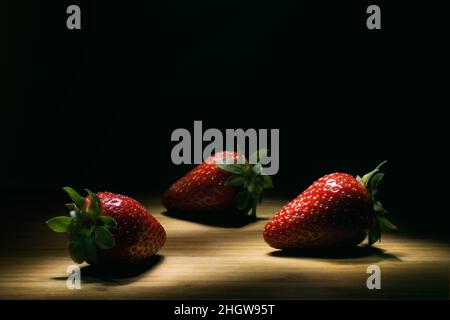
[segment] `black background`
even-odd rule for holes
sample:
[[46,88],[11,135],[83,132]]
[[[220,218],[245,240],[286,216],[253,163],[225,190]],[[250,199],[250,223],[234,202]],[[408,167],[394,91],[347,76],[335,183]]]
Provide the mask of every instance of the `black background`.
[[[191,167],[173,165],[170,158],[172,130],[181,127],[193,130],[193,120],[203,120],[204,128],[280,128],[280,171],[274,178],[274,193],[293,198],[320,176],[333,171],[344,171],[355,175],[367,172],[384,159],[389,160],[383,198],[394,219],[432,217],[433,222],[446,218],[445,196],[436,185],[446,174],[443,157],[447,147],[444,110],[447,106],[449,39],[449,14],[442,2],[408,1],[36,1],[19,1],[5,2],[1,20],[7,35],[1,60],[4,80],[1,101],[1,130],[0,187],[3,194],[11,197],[60,192],[64,185],[125,193],[160,193]],[[65,9],[70,4],[79,4],[82,10],[82,31],[67,31]],[[369,4],[379,4],[382,11],[382,30],[367,30],[365,10]]]
[[[217,305],[233,305],[244,304],[275,305],[273,315],[258,315],[258,319],[284,319],[288,318],[301,309],[301,313],[333,317],[342,315],[348,319],[360,319],[360,313],[355,310],[374,310],[381,307],[389,310],[394,314],[409,316],[428,316],[431,309],[444,313],[448,306],[448,300],[433,301],[429,300],[396,300],[278,300],[274,301],[266,300],[247,300],[243,301],[217,300],[191,300],[185,301],[175,300],[171,301],[165,300],[107,300],[101,301],[95,300],[60,300],[56,301],[44,300],[35,301],[31,300],[11,301],[0,301],[3,310],[7,307],[19,315],[28,315],[29,309],[37,312],[48,313],[49,319],[58,318],[62,312],[70,319],[75,319],[79,317],[78,312],[67,312],[67,310],[79,310],[88,308],[91,314],[119,319],[129,317],[130,310],[151,314],[153,316],[157,315],[159,319],[175,319],[184,317],[174,315],[175,308],[182,306],[195,307],[199,306],[218,309]],[[222,319],[231,318],[246,319],[252,317],[248,315],[220,315],[209,312],[205,319]],[[378,315],[374,312],[367,312],[366,319],[377,319]],[[55,311],[55,307],[59,311],[57,316],[49,310]]]

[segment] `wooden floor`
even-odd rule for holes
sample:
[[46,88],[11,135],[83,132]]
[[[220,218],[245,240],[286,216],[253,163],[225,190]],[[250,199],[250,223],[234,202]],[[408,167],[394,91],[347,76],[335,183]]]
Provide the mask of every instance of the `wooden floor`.
[[[255,223],[240,227],[208,225],[187,221],[161,214],[164,210],[156,198],[142,201],[165,227],[168,236],[166,245],[152,262],[135,270],[111,270],[102,273],[85,265],[82,269],[82,286],[80,290],[70,290],[66,288],[66,267],[72,264],[66,253],[65,236],[50,232],[41,221],[27,220],[11,223],[2,232],[2,249],[0,255],[0,299],[159,299],[224,298],[237,299],[246,298],[329,299],[432,298],[449,299],[449,273],[450,249],[448,243],[416,238],[403,231],[386,235],[376,249],[358,248],[350,252],[312,256],[307,254],[294,256],[284,255],[266,245],[262,238],[262,231],[267,219],[283,205],[282,200],[267,200],[258,211],[262,219]],[[366,286],[367,266],[375,264],[381,268],[381,290],[368,290]]]

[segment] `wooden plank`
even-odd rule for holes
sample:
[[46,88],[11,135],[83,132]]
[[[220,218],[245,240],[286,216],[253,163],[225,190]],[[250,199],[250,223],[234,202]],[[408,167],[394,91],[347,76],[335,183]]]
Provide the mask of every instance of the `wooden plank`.
[[[157,198],[149,198],[142,201],[164,226],[168,235],[167,243],[155,260],[142,270],[110,271],[108,275],[96,273],[91,267],[82,266],[82,290],[70,290],[66,288],[66,267],[72,264],[66,253],[64,235],[53,234],[39,219],[23,221],[3,221],[7,226],[2,235],[3,249],[0,254],[0,299],[127,299],[256,298],[285,298],[290,299],[311,298],[315,299],[330,298],[344,299],[351,298],[377,299],[382,298],[434,298],[449,299],[449,270],[450,252],[448,244],[433,240],[416,238],[406,233],[387,234],[376,250],[359,248],[349,252],[323,256],[290,256],[272,249],[262,240],[262,230],[269,217],[283,205],[284,201],[274,199],[266,201],[259,210],[260,221],[241,227],[219,227],[181,220],[161,214],[164,210]],[[367,266],[377,264],[382,269],[382,290],[368,290],[366,286]]]

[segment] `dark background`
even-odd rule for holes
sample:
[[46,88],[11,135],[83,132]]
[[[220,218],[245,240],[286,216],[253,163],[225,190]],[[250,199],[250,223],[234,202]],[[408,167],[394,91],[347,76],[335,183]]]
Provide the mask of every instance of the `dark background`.
[[[191,167],[172,165],[170,158],[172,130],[181,127],[193,130],[193,120],[203,120],[204,128],[280,128],[280,171],[274,178],[274,193],[290,198],[296,196],[318,177],[333,171],[344,171],[355,175],[368,172],[385,158],[389,160],[383,196],[394,221],[400,219],[420,220],[447,221],[445,194],[437,185],[447,174],[443,157],[447,147],[444,110],[448,105],[449,13],[441,1],[225,1],[18,1],[4,2],[2,12],[2,33],[6,30],[6,41],[2,47],[3,93],[0,99],[1,127],[0,189],[3,195],[17,204],[28,196],[56,194],[64,198],[60,188],[66,185],[131,194],[160,193]],[[77,3],[82,8],[82,31],[69,31],[66,27],[66,6]],[[382,11],[382,31],[366,29],[366,9],[369,4],[379,4]]]

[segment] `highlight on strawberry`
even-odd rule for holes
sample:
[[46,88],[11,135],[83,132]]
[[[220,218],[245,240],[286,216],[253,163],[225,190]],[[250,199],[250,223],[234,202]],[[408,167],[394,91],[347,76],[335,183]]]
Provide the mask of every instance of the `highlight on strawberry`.
[[216,153],[197,166],[176,182],[163,194],[162,203],[168,211],[191,212],[217,212],[229,210],[235,210],[252,219],[256,219],[256,213],[257,205],[263,201],[264,189],[273,188],[271,176],[262,174],[263,168],[260,162],[267,154],[267,150],[263,149],[256,152],[250,156],[248,162],[244,156],[236,152],[226,151]]
[[86,189],[88,196],[84,198],[72,188],[67,187],[63,188],[74,202],[66,205],[70,211],[69,216],[60,216],[52,218],[46,222],[51,230],[58,233],[67,232],[69,237],[68,248],[70,255],[74,262],[79,263],[86,262],[90,264],[121,263],[137,263],[142,262],[154,255],[163,247],[166,239],[166,234],[164,229],[158,221],[137,201],[127,196],[106,192],[94,193]]
[[385,161],[363,177],[354,177],[345,173],[335,173],[326,175],[316,181],[295,199],[283,207],[266,225],[263,235],[266,242],[272,247],[279,249],[301,249],[348,247],[359,245],[368,235],[368,242],[370,246],[381,239],[382,229],[396,230],[396,228],[386,217],[387,212],[382,205],[380,201],[376,199],[384,174],[380,170]]

